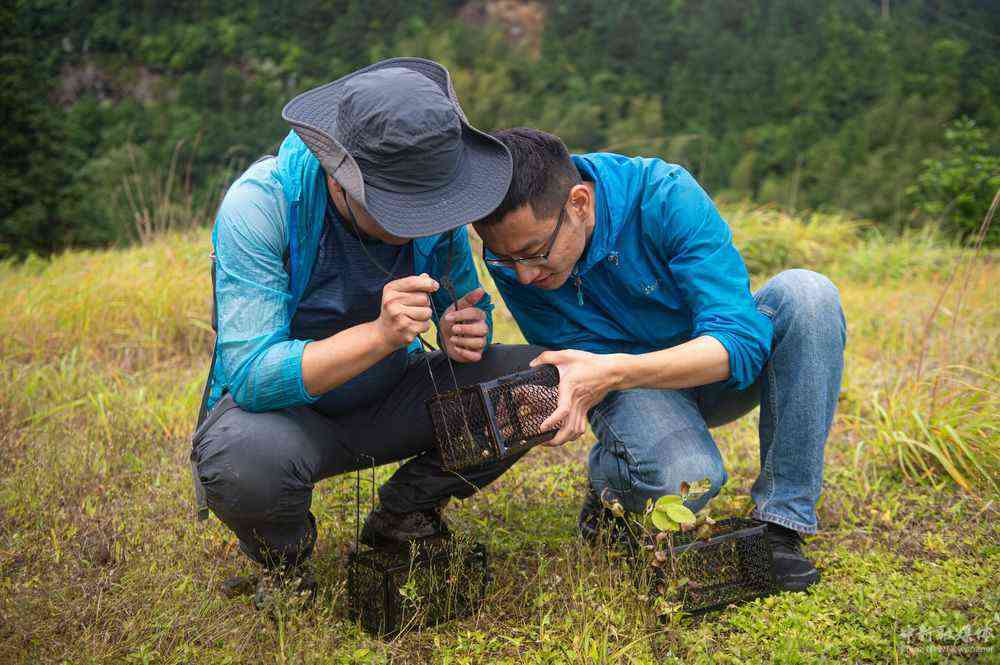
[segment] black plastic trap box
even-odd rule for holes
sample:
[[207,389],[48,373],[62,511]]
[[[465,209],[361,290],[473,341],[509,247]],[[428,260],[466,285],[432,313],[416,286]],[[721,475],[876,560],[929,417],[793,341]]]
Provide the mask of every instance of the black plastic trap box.
[[559,375],[555,365],[542,365],[537,367],[433,397],[427,402],[444,468],[456,471],[499,460],[552,438],[557,430],[541,431],[540,426],[557,408]]
[[371,634],[381,637],[391,637],[410,628],[437,624],[470,615],[481,605],[489,579],[487,550],[482,543],[460,543],[447,537],[396,550],[364,549],[351,552],[348,561],[348,599],[350,616]]
[[673,534],[671,546],[674,570],[677,578],[690,580],[680,590],[676,599],[680,601],[685,612],[697,614],[724,608],[729,604],[743,602],[773,593],[774,587],[771,571],[771,548],[766,536],[766,525],[756,520],[743,518],[728,518],[713,524],[713,535],[706,540],[695,540],[691,532],[678,532]]

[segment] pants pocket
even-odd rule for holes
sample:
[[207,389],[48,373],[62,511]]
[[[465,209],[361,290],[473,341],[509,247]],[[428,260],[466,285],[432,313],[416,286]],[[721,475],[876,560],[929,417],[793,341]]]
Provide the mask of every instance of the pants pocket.
[[620,494],[630,494],[634,488],[633,470],[636,465],[635,459],[629,452],[623,440],[615,431],[605,414],[604,410],[599,408],[605,404],[603,402],[592,411],[590,420],[592,428],[597,439],[596,447],[598,454],[591,457],[591,466],[598,465],[599,469],[591,469],[592,476],[596,472],[604,478],[609,488]]

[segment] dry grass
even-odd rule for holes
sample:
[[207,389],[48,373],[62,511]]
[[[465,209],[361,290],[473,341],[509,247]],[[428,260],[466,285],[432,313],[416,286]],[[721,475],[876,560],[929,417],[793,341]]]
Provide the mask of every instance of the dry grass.
[[[317,485],[313,507],[322,528],[317,560],[325,595],[315,609],[274,623],[242,601],[225,600],[215,589],[223,577],[247,569],[224,526],[193,521],[186,454],[211,342],[208,326],[207,231],[188,232],[125,251],[69,253],[51,260],[0,268],[6,304],[0,322],[0,662],[606,662],[885,661],[935,658],[927,643],[899,637],[908,626],[954,629],[967,624],[999,631],[994,573],[1000,563],[996,499],[1000,308],[995,293],[1000,267],[986,256],[976,264],[959,313],[952,294],[941,303],[935,335],[926,336],[928,317],[958,251],[928,236],[893,241],[861,234],[843,219],[816,217],[809,226],[769,210],[727,209],[740,246],[768,272],[795,265],[827,272],[840,286],[849,325],[847,368],[840,410],[828,447],[826,485],[819,509],[823,530],[810,546],[825,575],[815,593],[778,596],[724,612],[699,625],[655,622],[614,558],[580,547],[573,530],[585,474],[587,440],[559,449],[536,450],[493,486],[450,512],[452,524],[489,544],[495,582],[482,611],[467,620],[409,633],[389,643],[369,639],[343,615],[345,547],[354,531],[353,479],[332,479]],[[744,508],[757,467],[754,415],[715,432],[732,478],[713,507],[717,515]],[[502,306],[497,313],[497,339],[511,342],[520,338]]]

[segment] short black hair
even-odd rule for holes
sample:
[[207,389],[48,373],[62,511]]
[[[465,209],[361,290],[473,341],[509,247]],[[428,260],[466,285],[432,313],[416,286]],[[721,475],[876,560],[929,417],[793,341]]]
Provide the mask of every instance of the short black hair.
[[506,214],[528,204],[537,217],[548,217],[556,215],[564,204],[572,187],[581,182],[580,174],[572,162],[568,150],[559,137],[536,129],[522,127],[500,130],[490,134],[508,147],[513,159],[513,175],[507,194],[498,208],[477,223],[488,225],[498,223]]

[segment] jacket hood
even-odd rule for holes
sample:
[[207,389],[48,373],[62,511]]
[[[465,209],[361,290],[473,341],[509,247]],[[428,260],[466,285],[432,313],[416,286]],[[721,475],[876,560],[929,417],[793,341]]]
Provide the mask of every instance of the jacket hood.
[[277,156],[278,162],[277,175],[281,183],[286,199],[289,203],[302,203],[304,199],[312,198],[317,188],[316,184],[322,175],[322,171],[318,160],[294,131],[290,131],[282,143]]

